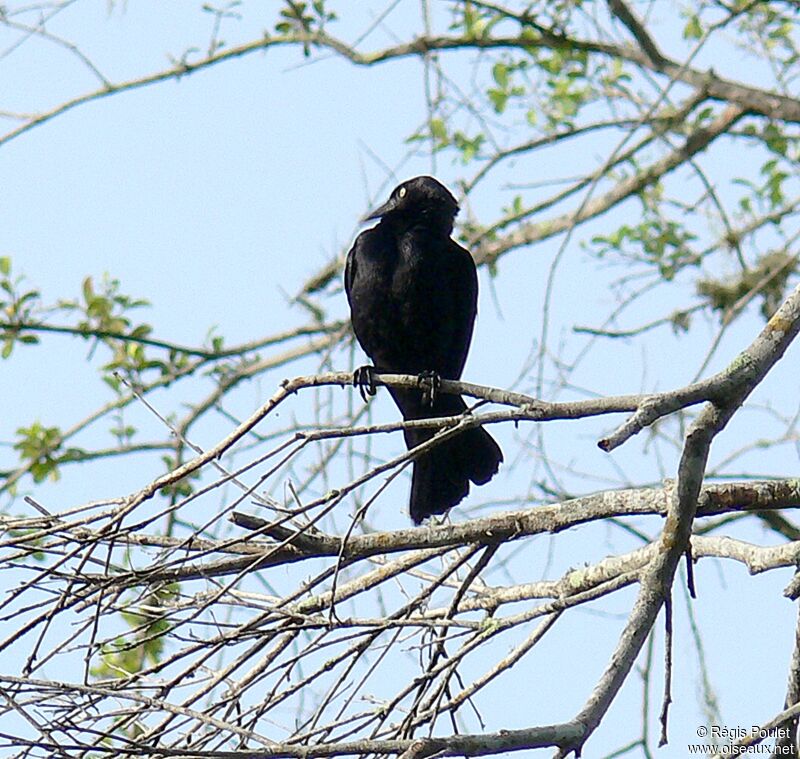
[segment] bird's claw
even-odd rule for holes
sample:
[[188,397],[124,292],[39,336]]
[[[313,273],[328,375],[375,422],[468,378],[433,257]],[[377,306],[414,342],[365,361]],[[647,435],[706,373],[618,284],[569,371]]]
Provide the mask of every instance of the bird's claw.
[[376,396],[375,371],[375,367],[370,365],[364,365],[354,370],[353,377],[353,386],[358,388],[361,396],[365,403],[369,401],[369,396]]
[[426,370],[418,375],[417,381],[422,391],[422,404],[432,407],[435,403],[441,387],[441,378],[439,374],[432,370]]

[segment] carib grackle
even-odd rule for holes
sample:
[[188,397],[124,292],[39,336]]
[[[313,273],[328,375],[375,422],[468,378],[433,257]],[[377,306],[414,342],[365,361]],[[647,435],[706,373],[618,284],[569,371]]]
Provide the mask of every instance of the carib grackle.
[[[388,389],[405,420],[461,415],[468,409],[460,396],[435,392],[439,378],[459,380],[465,363],[476,317],[478,284],[475,264],[469,252],[450,238],[459,203],[441,183],[427,175],[407,180],[394,189],[388,201],[364,219],[380,219],[380,223],[358,236],[346,260],[345,283],[355,335],[374,365],[356,371],[356,381],[364,391],[374,394],[372,371],[420,376],[419,389]],[[484,429],[475,426],[437,445],[414,461],[410,501],[410,516],[416,524],[434,514],[442,514],[461,501],[469,492],[469,481],[481,486],[492,479],[504,457],[498,445]],[[406,446],[410,449],[433,437],[435,429],[404,430]]]

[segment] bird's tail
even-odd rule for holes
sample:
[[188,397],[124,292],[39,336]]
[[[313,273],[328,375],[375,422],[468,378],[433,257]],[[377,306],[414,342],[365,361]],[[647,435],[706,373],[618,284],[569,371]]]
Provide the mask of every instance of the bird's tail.
[[[444,513],[457,504],[468,494],[470,481],[477,485],[485,484],[494,476],[503,460],[502,452],[493,438],[482,428],[476,427],[464,431],[436,446],[415,460],[413,470],[410,503],[410,516],[416,525],[431,515]],[[433,407],[424,408],[417,397],[395,397],[406,419],[459,415],[467,411],[466,403],[457,395],[440,396]],[[405,430],[406,445],[411,448],[431,438],[437,430]]]

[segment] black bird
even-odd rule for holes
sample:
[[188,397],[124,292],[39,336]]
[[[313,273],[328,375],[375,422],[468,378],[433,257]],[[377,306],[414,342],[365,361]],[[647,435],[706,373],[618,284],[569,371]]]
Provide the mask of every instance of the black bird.
[[[405,420],[461,415],[468,409],[461,396],[435,393],[438,379],[459,380],[465,363],[476,317],[478,284],[475,264],[469,252],[451,239],[454,219],[459,209],[456,199],[439,181],[427,175],[408,180],[394,189],[388,201],[364,219],[380,219],[380,223],[359,235],[348,255],[345,270],[345,284],[355,335],[375,367],[364,367],[356,372],[357,383],[374,395],[371,371],[419,375],[421,389],[389,389]],[[414,461],[409,513],[415,524],[434,514],[443,514],[467,496],[470,481],[478,485],[487,483],[497,471],[503,457],[499,446],[485,430],[475,426],[440,444]],[[410,449],[433,437],[437,430],[430,429],[404,430],[406,446]]]

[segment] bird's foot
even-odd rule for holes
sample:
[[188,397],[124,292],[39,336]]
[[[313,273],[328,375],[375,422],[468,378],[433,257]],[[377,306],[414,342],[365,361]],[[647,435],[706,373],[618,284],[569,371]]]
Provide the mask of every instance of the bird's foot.
[[422,404],[432,407],[437,399],[441,386],[441,378],[439,374],[432,370],[426,370],[418,375],[418,384],[422,391]]
[[364,365],[354,370],[353,377],[353,386],[358,388],[360,394],[365,403],[369,400],[369,396],[376,396],[375,371],[375,367],[371,365]]

